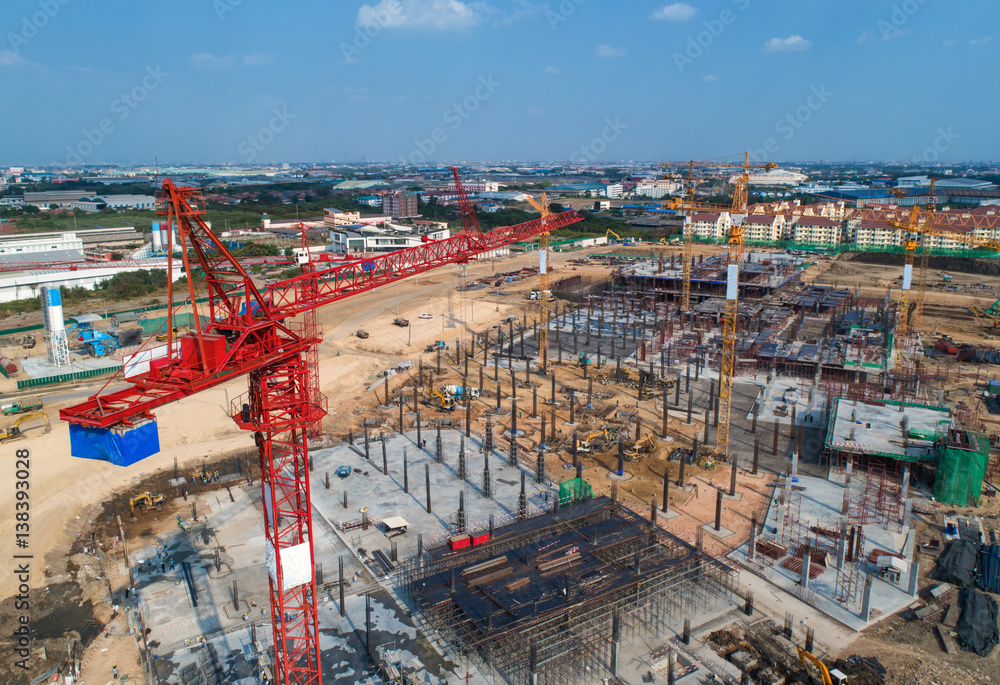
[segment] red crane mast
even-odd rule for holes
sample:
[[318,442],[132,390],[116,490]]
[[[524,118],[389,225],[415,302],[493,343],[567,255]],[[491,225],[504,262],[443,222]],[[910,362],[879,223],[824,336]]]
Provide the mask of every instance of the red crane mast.
[[[482,233],[456,171],[455,175],[463,221],[471,229],[450,238],[317,271],[310,263],[301,274],[261,290],[204,221],[204,201],[199,189],[180,187],[167,178],[157,196],[158,212],[176,224],[195,320],[201,323],[175,341],[169,337],[163,356],[149,360],[149,369],[130,377],[128,388],[94,396],[75,406],[60,410],[60,418],[70,423],[71,453],[126,465],[159,451],[151,410],[244,375],[249,375],[249,392],[232,402],[232,418],[243,429],[253,431],[259,452],[265,523],[265,561],[268,568],[277,683],[284,685],[318,685],[321,681],[315,590],[312,523],[308,470],[307,435],[326,413],[325,398],[313,394],[315,358],[310,354],[321,338],[313,319],[297,325],[289,319],[351,296],[451,263],[464,263],[476,255],[583,220],[572,210],[541,219]],[[198,275],[208,293],[207,311],[201,319],[195,289]]]

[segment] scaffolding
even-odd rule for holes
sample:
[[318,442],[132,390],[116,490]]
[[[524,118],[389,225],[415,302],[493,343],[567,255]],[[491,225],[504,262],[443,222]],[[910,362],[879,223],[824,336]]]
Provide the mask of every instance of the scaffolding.
[[571,685],[613,676],[615,646],[681,630],[684,619],[739,603],[736,571],[604,496],[495,530],[489,542],[456,550],[450,545],[431,550],[400,568],[396,577],[397,587],[414,601],[422,617],[482,670],[512,683],[536,682],[542,685]]

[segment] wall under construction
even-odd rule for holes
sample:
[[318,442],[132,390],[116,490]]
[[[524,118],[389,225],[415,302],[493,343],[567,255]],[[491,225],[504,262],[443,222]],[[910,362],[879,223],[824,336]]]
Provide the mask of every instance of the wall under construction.
[[618,673],[619,649],[634,641],[681,631],[684,620],[736,603],[736,571],[607,498],[599,498],[496,529],[488,541],[455,551],[450,544],[420,555],[400,570],[398,581],[430,623],[460,651],[487,672],[494,672],[508,682],[559,685],[595,682]]

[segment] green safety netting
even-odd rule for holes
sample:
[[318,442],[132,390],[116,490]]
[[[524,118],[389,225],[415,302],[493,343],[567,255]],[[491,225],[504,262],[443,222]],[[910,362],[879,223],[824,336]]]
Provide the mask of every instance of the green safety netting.
[[953,438],[943,444],[939,455],[936,478],[934,484],[934,497],[941,503],[954,506],[978,506],[989,458],[989,440],[986,434],[967,432],[958,444]]
[[[166,333],[166,327],[165,323],[168,317],[152,317],[138,320],[143,330],[143,335],[148,335]],[[175,327],[193,327],[194,315],[190,313],[175,314],[173,318]],[[203,323],[209,321],[208,317],[202,316],[199,318]]]
[[593,498],[593,491],[589,483],[581,478],[575,478],[566,481],[560,484],[560,493],[559,498],[560,507],[568,506],[578,502]]

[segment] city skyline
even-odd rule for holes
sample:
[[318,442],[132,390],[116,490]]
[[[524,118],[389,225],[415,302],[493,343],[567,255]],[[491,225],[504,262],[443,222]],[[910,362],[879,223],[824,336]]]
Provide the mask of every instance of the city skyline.
[[71,0],[8,2],[0,11],[6,29],[0,48],[0,83],[12,94],[0,116],[6,133],[0,165],[165,164],[253,164],[282,162],[435,164],[458,160],[563,160],[573,162],[713,158],[748,150],[760,161],[889,161],[916,164],[984,162],[997,158],[988,113],[996,95],[980,87],[975,63],[996,60],[997,45],[987,27],[995,23],[998,8],[985,1],[964,2],[960,9],[924,0],[819,2],[732,0],[687,3],[641,2],[618,5],[595,0],[466,2],[439,0],[373,0],[332,5],[316,3],[281,11],[247,0],[213,0],[183,10],[108,2],[99,13]]

